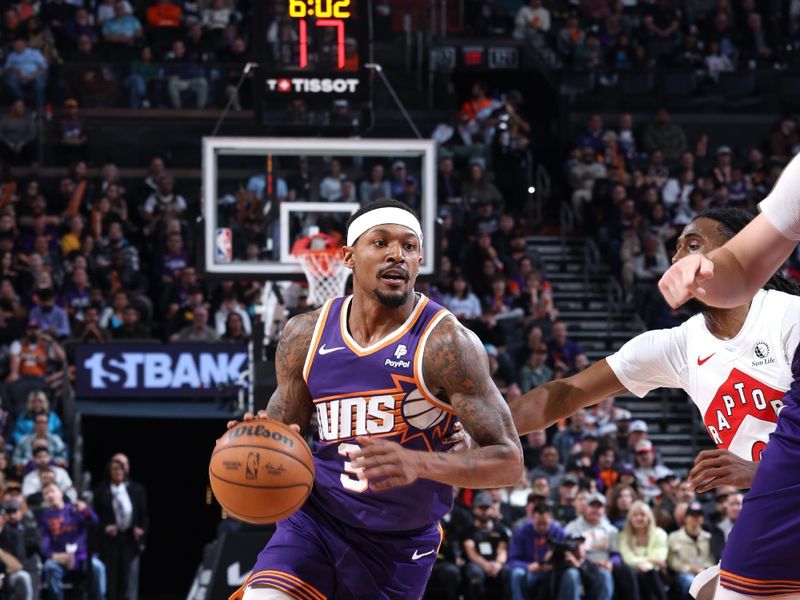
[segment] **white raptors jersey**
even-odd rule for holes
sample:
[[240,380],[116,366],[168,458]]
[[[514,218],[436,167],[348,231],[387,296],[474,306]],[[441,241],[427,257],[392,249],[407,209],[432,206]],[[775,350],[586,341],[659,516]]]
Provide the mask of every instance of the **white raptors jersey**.
[[678,327],[647,332],[632,339],[606,361],[625,387],[639,398],[658,387],[683,388],[699,409],[709,434],[716,444],[748,460],[758,461],[762,450],[775,428],[778,414],[783,405],[782,400],[792,381],[790,365],[800,338],[800,297],[779,292],[761,290],[754,298],[742,329],[732,340],[722,340],[712,335],[706,327],[703,314],[695,315]]

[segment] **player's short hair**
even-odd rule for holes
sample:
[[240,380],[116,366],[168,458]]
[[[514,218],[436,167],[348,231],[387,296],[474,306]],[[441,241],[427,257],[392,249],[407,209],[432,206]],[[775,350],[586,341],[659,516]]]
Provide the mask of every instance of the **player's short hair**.
[[419,220],[418,215],[406,204],[397,200],[389,198],[384,199],[380,199],[367,204],[362,207],[350,216],[346,223],[345,227],[346,231],[356,219],[366,213],[382,208],[398,208],[406,211],[410,213]]

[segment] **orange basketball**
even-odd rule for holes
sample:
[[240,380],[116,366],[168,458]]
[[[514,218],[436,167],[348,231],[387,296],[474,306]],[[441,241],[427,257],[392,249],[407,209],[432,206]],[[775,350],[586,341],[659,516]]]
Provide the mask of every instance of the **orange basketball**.
[[215,496],[224,509],[235,518],[252,523],[261,524],[272,523],[289,516],[302,506],[312,489],[314,477],[314,466],[311,451],[303,438],[284,424],[272,420],[260,419],[239,423],[218,439],[210,459],[209,470],[210,484]]

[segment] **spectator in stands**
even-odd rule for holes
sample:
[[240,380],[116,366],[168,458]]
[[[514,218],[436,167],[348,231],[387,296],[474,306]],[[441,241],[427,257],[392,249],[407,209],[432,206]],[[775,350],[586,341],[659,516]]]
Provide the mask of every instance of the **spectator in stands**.
[[538,477],[545,477],[548,481],[551,489],[556,489],[564,475],[564,466],[559,459],[559,451],[555,445],[546,445],[541,448],[539,458],[539,466],[530,472],[530,477],[533,481]]
[[662,108],[657,113],[655,123],[647,126],[643,136],[643,145],[645,150],[649,152],[661,151],[668,160],[676,160],[682,152],[686,150],[688,146],[685,133],[681,127],[671,122],[669,112]]
[[416,190],[420,189],[418,179],[409,173],[405,161],[399,160],[392,163],[392,176],[390,182],[391,197],[396,199],[403,198],[406,193],[406,189],[409,184],[409,179]]
[[369,179],[362,181],[359,187],[359,199],[362,205],[378,200],[391,197],[391,188],[389,183],[385,177],[385,169],[382,163],[377,163],[372,166]]
[[237,314],[240,318],[243,327],[246,334],[249,335],[252,330],[250,318],[245,308],[240,304],[235,291],[231,290],[224,295],[222,304],[215,314],[215,328],[218,335],[222,336],[226,331],[228,318],[230,314]]
[[12,164],[28,164],[36,161],[36,150],[37,128],[36,124],[29,114],[22,99],[17,97],[12,103],[8,111],[0,120],[0,158]]
[[78,40],[82,36],[86,36],[93,43],[97,43],[97,32],[90,16],[86,9],[81,7],[77,9],[73,17],[63,23],[63,37],[68,40],[71,47],[77,47]]
[[123,290],[118,290],[112,295],[110,305],[103,309],[100,319],[99,324],[101,328],[108,330],[112,333],[123,325],[123,317],[124,309],[128,306],[129,302],[127,293]]
[[31,575],[25,568],[23,563],[26,557],[25,548],[25,541],[23,533],[10,522],[9,513],[14,511],[10,505],[7,509],[4,503],[0,513],[0,561],[5,579],[3,583],[3,588],[10,600],[33,600],[33,585]]
[[77,492],[69,475],[65,469],[53,463],[53,459],[47,447],[37,445],[33,454],[34,469],[24,476],[22,482],[22,494],[27,498],[39,492],[43,492],[45,483],[49,481],[54,481],[62,492],[73,502],[77,499]]
[[577,17],[573,13],[567,18],[565,26],[558,32],[557,41],[557,45],[559,52],[564,58],[567,63],[571,62],[577,49],[583,42],[585,38],[585,33],[580,25]]
[[223,0],[212,0],[210,6],[206,9],[202,11],[202,21],[203,27],[211,31],[221,31],[229,25],[234,14],[234,2]]
[[544,430],[534,431],[524,436],[522,442],[524,462],[525,466],[530,470],[534,469],[540,465],[539,458],[541,448],[546,445],[547,439],[545,431]]
[[[219,340],[226,342],[238,342],[245,343],[250,340],[250,335],[244,329],[243,321],[241,315],[235,312],[228,314],[225,324],[225,329]],[[312,307],[306,307],[311,311]],[[307,298],[306,296],[305,301],[307,306]],[[300,302],[298,302],[298,307],[300,307]],[[300,314],[299,312],[295,312],[295,314]]]
[[115,340],[121,339],[136,340],[143,340],[151,338],[150,332],[145,325],[140,322],[140,312],[138,308],[132,305],[127,305],[123,312],[123,322],[121,326],[112,331],[112,338]]
[[[614,569],[612,557],[618,555],[619,551],[618,531],[604,518],[605,508],[605,497],[598,493],[594,493],[587,498],[587,502],[580,517],[566,525],[565,531],[568,536],[575,537],[581,537],[585,539],[586,559],[597,567],[596,574],[598,589],[594,590],[590,597],[611,600],[614,594],[615,582],[612,573]],[[629,598],[634,596],[624,595],[620,589],[621,597]]]
[[684,600],[690,600],[689,589],[695,576],[715,563],[710,550],[710,543],[711,535],[702,528],[704,518],[702,506],[696,502],[692,502],[686,509],[683,526],[678,530],[668,534],[668,564],[674,573],[674,581]]
[[38,300],[30,311],[30,320],[36,322],[46,334],[59,338],[68,337],[71,331],[69,323],[69,319],[66,311],[55,303],[55,296],[52,288],[43,288],[38,291]]
[[[319,194],[321,199],[329,202],[334,201],[341,197],[342,189],[342,182],[345,176],[342,172],[341,164],[340,160],[333,158],[330,163],[330,169],[329,173],[320,183],[320,187]],[[396,196],[391,197],[396,198]]]
[[479,157],[475,157],[469,160],[469,172],[468,179],[462,184],[461,193],[465,207],[468,209],[473,209],[480,204],[489,204],[496,210],[501,211],[503,207],[503,198],[496,186],[487,178],[485,160]]
[[467,532],[463,540],[463,546],[468,561],[465,568],[467,580],[467,597],[476,600],[492,597],[501,598],[508,596],[509,576],[507,565],[509,538],[505,528],[492,518],[490,512],[493,503],[490,495],[485,492],[479,492],[473,503],[474,524]]
[[454,164],[452,154],[448,151],[444,150],[440,150],[437,177],[437,198],[439,207],[448,207],[460,225],[463,219],[463,211],[461,187],[462,183],[460,178],[454,169]]
[[39,516],[39,527],[42,538],[42,554],[46,560],[43,566],[43,578],[55,600],[64,600],[63,581],[68,572],[79,572],[87,561],[90,561],[92,573],[91,580],[92,587],[90,595],[91,600],[102,600],[106,594],[106,577],[105,566],[97,557],[88,555],[88,541],[90,525],[98,522],[97,516],[82,499],[70,504],[65,504],[62,492],[55,483],[50,483],[42,491],[49,507]]
[[572,474],[567,474],[562,478],[557,490],[557,498],[554,505],[553,512],[555,520],[562,524],[569,523],[577,518],[576,505],[576,500],[579,489],[579,481],[578,477]]
[[153,98],[157,98],[159,80],[158,78],[160,66],[153,62],[153,54],[151,46],[143,46],[138,57],[132,61],[129,75],[124,81],[124,86],[129,92],[129,107],[134,108],[149,108]]
[[75,337],[82,343],[91,344],[98,343],[102,344],[108,342],[111,337],[109,331],[99,326],[99,310],[97,305],[91,304],[84,310],[83,321],[77,329]]
[[536,497],[530,495],[526,507],[526,519],[513,533],[509,552],[508,565],[510,572],[510,583],[513,600],[522,600],[535,597],[538,586],[548,580],[549,567],[548,562],[552,553],[551,540],[564,540],[565,534],[562,528],[554,522],[551,508],[545,503],[535,504]]
[[185,43],[181,40],[175,40],[172,45],[172,51],[166,56],[165,67],[168,77],[167,88],[172,105],[176,108],[182,108],[181,93],[188,90],[192,91],[196,97],[196,103],[198,110],[206,107],[208,101],[209,83],[203,69],[196,60],[187,55]]
[[176,334],[172,336],[171,341],[176,342],[202,341],[209,342],[218,341],[219,337],[216,331],[208,326],[208,311],[205,306],[199,305],[193,309],[192,324],[182,329]]
[[[627,520],[631,506],[637,499],[637,494],[633,487],[623,483],[619,483],[608,491],[607,495],[608,505],[608,517],[610,522],[618,529],[622,529]],[[629,472],[633,473],[632,467]],[[621,470],[628,470],[621,467]]]
[[547,33],[550,29],[551,24],[550,11],[542,5],[542,0],[529,0],[528,6],[521,6],[516,15],[515,20],[514,38],[522,39],[539,36]]
[[143,29],[140,21],[128,9],[127,3],[122,0],[117,0],[114,4],[114,16],[102,22],[101,26],[103,38],[113,56],[118,59],[124,60],[132,57],[135,47],[143,34]]
[[50,417],[46,411],[39,411],[34,418],[34,429],[32,433],[22,436],[16,445],[12,459],[12,463],[19,474],[26,464],[33,459],[33,451],[36,446],[43,446],[48,448],[52,458],[56,464],[63,467],[68,464],[67,447],[62,438],[49,430],[50,422]]
[[182,236],[178,233],[167,235],[166,247],[161,256],[160,264],[161,282],[168,285],[174,282],[178,277],[183,269],[189,265],[189,258],[188,253],[184,246]]
[[90,283],[88,274],[86,269],[82,267],[73,267],[71,280],[63,286],[60,300],[60,304],[67,312],[72,321],[77,321],[82,322],[84,317],[84,311],[91,303]]
[[585,432],[587,431],[586,422],[586,413],[585,409],[578,409],[569,419],[569,427],[558,432],[553,438],[553,444],[558,450],[563,464],[568,463],[574,453],[578,451]]
[[635,446],[636,456],[636,476],[640,490],[643,492],[645,500],[650,501],[661,493],[656,482],[663,476],[670,471],[664,466],[656,463],[656,459],[653,444],[650,440],[646,439],[639,440]]
[[147,24],[150,30],[169,29],[177,29],[181,26],[182,8],[174,4],[168,0],[156,0],[156,2],[147,8],[146,13]]
[[724,536],[725,543],[742,509],[743,494],[736,492],[730,494],[725,498],[724,507],[724,516],[717,524],[717,528],[721,530]]
[[583,221],[585,205],[592,203],[594,196],[594,186],[596,181],[603,179],[607,176],[606,166],[597,160],[597,153],[589,146],[584,146],[580,151],[580,159],[569,169],[568,176],[569,184],[572,190],[572,203],[575,213],[579,220]]
[[566,323],[561,320],[553,324],[551,332],[551,339],[548,345],[548,364],[557,371],[569,371],[575,368],[578,357],[584,355],[583,350],[579,343],[568,337],[568,331]]
[[769,146],[770,158],[777,160],[783,163],[787,162],[796,153],[796,149],[800,143],[800,137],[796,130],[796,121],[791,117],[786,116],[782,119],[777,129],[773,131],[769,138]]
[[641,501],[637,501],[631,506],[628,517],[619,537],[621,557],[625,563],[634,569],[638,581],[639,597],[644,600],[667,600],[664,583],[660,573],[666,570],[668,552],[667,533],[656,525],[652,510],[647,504]]
[[6,383],[12,383],[21,378],[47,378],[56,367],[60,367],[66,360],[66,354],[58,342],[48,333],[42,332],[38,321],[31,319],[28,323],[25,335],[22,339],[11,344],[9,351],[9,373],[6,379]]
[[45,92],[47,81],[48,64],[45,58],[39,50],[33,48],[29,48],[25,38],[19,37],[12,42],[12,51],[7,55],[3,71],[6,86],[13,98],[18,99],[23,98],[25,88],[32,88],[36,107],[40,110],[44,109],[45,99]]
[[472,86],[469,99],[462,104],[459,114],[461,121],[465,123],[470,134],[474,134],[478,132],[482,123],[488,116],[491,111],[493,104],[487,93],[488,88],[486,83],[482,81],[476,81]]
[[153,232],[161,223],[164,218],[172,216],[182,218],[187,209],[187,202],[182,195],[174,191],[175,182],[172,176],[166,173],[161,173],[156,180],[156,189],[147,197],[142,208],[142,218],[147,224],[145,231],[146,235]]
[[103,530],[101,541],[100,556],[107,569],[108,600],[120,600],[137,597],[130,593],[132,585],[138,589],[136,582],[131,582],[131,577],[138,577],[138,562],[145,545],[146,534],[149,529],[149,516],[145,489],[142,485],[128,479],[124,462],[112,458],[107,468],[106,481],[94,491],[93,506]]
[[452,284],[453,288],[452,294],[446,295],[443,300],[445,306],[460,320],[467,323],[479,319],[482,315],[482,310],[480,302],[476,295],[470,290],[470,286],[465,277],[461,275],[457,275],[453,280]]
[[547,346],[540,342],[532,351],[526,363],[519,369],[518,382],[522,393],[526,393],[531,390],[551,380],[553,376],[553,370],[546,364],[548,353]]
[[72,163],[76,161],[85,161],[88,157],[88,139],[85,127],[85,121],[79,112],[78,101],[73,98],[68,98],[64,104],[64,114],[59,122],[60,134],[59,142],[61,151],[67,163]]
[[646,422],[640,419],[637,419],[630,422],[627,429],[627,437],[623,439],[624,443],[620,445],[620,449],[627,452],[622,456],[623,462],[634,464],[636,457],[636,446],[640,440],[646,439],[648,435],[648,426]]
[[18,444],[21,439],[34,432],[34,420],[36,415],[43,412],[48,415],[48,424],[47,431],[61,437],[64,435],[64,427],[58,414],[54,411],[50,411],[50,401],[47,399],[47,395],[41,390],[34,390],[28,394],[28,399],[25,408],[25,412],[21,413],[14,424],[14,430],[11,436],[14,444]]

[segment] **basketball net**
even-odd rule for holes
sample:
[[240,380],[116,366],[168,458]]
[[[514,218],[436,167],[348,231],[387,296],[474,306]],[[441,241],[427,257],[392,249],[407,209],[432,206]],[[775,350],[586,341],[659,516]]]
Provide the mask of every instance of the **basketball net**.
[[341,247],[300,250],[294,253],[300,264],[308,281],[308,303],[316,307],[322,305],[327,299],[344,294],[347,280],[350,273],[343,260]]

